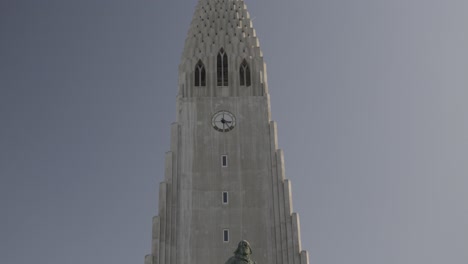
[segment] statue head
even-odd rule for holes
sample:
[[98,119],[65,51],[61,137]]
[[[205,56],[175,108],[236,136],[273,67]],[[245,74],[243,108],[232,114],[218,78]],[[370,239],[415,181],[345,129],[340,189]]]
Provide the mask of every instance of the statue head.
[[238,246],[235,252],[233,253],[237,255],[248,256],[252,254],[252,251],[249,242],[245,240],[243,240],[238,243]]

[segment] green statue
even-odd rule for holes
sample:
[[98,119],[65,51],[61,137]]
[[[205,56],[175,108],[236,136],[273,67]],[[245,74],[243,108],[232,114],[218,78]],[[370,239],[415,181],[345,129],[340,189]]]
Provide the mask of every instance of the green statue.
[[249,242],[245,240],[241,240],[243,241],[240,241],[236,250],[234,253],[234,256],[233,256],[227,260],[225,264],[256,264],[256,262],[250,259],[250,254],[251,256],[252,252]]

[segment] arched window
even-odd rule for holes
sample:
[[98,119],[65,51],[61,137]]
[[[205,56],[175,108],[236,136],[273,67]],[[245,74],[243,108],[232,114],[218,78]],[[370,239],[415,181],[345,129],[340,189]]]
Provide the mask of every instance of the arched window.
[[249,66],[246,60],[244,59],[240,67],[239,73],[240,75],[240,85],[249,87],[251,84],[251,75]]
[[228,86],[228,58],[223,48],[222,47],[217,56],[217,85],[220,86]]
[[206,71],[204,65],[201,60],[199,60],[195,68],[195,87],[206,86]]

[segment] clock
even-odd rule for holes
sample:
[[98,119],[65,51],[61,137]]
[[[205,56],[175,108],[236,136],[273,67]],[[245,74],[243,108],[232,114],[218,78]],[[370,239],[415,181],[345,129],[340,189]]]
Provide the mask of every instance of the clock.
[[226,132],[230,131],[235,128],[236,123],[235,116],[231,113],[227,111],[220,111],[213,115],[212,120],[212,124],[214,129],[220,132]]

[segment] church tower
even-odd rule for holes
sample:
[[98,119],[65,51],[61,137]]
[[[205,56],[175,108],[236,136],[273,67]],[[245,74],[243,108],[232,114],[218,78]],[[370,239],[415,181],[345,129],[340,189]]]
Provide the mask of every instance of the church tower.
[[301,249],[299,218],[292,208],[291,183],[285,177],[283,152],[278,149],[276,123],[271,120],[266,68],[255,31],[243,0],[199,0],[186,41],[179,69],[179,83],[177,99],[177,119],[171,128],[171,150],[166,153],[165,168],[165,179],[159,186],[159,215],[153,218],[152,253],[145,258],[145,264],[223,264],[231,256],[241,240],[249,241],[253,251],[252,258],[259,264],[308,264],[308,253]]

